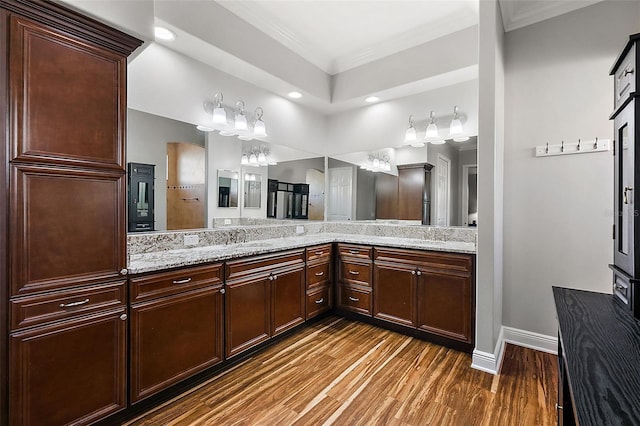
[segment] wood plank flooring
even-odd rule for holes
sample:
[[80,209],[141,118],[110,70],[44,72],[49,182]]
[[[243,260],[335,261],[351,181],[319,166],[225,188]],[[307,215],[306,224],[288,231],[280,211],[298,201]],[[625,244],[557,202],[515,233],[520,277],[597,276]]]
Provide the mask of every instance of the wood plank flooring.
[[552,355],[510,345],[506,347],[501,374],[496,376],[472,369],[470,355],[369,325],[334,317],[329,317],[293,335],[184,395],[128,423],[132,425],[456,425],[556,425],[555,403],[557,399],[557,358]]

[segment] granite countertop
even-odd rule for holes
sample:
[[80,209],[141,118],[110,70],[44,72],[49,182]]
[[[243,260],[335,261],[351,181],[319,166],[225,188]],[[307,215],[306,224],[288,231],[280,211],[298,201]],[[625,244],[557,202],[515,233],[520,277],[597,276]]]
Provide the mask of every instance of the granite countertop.
[[130,275],[210,262],[221,261],[229,259],[275,252],[321,244],[338,242],[415,249],[472,254],[476,252],[475,244],[470,242],[438,241],[350,234],[341,234],[321,233],[290,237],[268,239],[225,245],[218,245],[161,251],[148,253],[134,254],[130,256],[128,268]]

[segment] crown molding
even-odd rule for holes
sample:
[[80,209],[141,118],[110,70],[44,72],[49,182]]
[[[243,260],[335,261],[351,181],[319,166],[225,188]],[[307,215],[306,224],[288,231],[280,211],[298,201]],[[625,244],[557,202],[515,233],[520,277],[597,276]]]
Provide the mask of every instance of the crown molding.
[[500,6],[505,33],[514,30],[536,23],[603,1],[603,0],[554,1],[542,1],[504,0],[500,0]]
[[478,24],[478,11],[471,7],[467,9],[462,13],[451,14],[437,21],[406,32],[376,44],[333,59],[328,55],[321,53],[322,49],[317,46],[309,40],[301,36],[266,11],[258,8],[248,2],[234,1],[218,1],[220,5],[277,41],[300,56],[330,75],[334,75],[385,57]]

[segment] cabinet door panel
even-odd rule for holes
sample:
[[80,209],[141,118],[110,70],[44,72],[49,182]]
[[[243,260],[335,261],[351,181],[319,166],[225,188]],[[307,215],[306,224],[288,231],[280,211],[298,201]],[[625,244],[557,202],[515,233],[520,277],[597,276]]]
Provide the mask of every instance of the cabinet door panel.
[[11,252],[11,277],[12,295],[24,294],[34,292],[108,281],[119,278],[121,269],[126,267],[126,235],[124,207],[125,176],[117,172],[95,172],[26,166],[12,166],[12,204],[14,208],[10,228]]
[[225,296],[226,328],[226,356],[231,357],[264,341],[270,337],[270,282],[264,276],[256,279],[232,283],[227,283]]
[[10,425],[55,425],[71,423],[86,424],[126,407],[126,322],[120,318],[125,310],[117,310],[76,320],[67,321],[12,334],[10,338]]
[[15,117],[12,135],[12,159],[77,164],[124,169],[125,77],[127,60],[120,54],[115,53],[84,40],[76,39],[67,32],[63,32],[23,18],[13,17],[11,21],[10,66],[9,76],[11,113]]
[[133,305],[131,309],[131,399],[134,403],[179,381],[222,361],[222,334],[223,312],[221,286],[215,286]]
[[305,284],[304,269],[301,268],[290,271],[284,272],[277,272],[272,282],[273,320],[272,331],[272,335],[276,335],[304,322],[305,316]]
[[471,278],[457,275],[437,274],[439,273],[422,273],[418,280],[418,327],[423,330],[468,343],[472,343],[472,297]]
[[373,313],[374,317],[403,325],[416,327],[416,268],[409,265],[389,265],[376,263],[374,267],[374,309]]

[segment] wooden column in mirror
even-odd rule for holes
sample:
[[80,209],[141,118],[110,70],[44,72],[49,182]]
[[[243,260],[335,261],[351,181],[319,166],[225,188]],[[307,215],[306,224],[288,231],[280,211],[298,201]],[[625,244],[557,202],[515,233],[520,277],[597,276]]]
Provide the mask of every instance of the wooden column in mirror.
[[[8,206],[0,214],[0,265],[1,311],[10,313],[1,320],[0,358],[9,359],[0,368],[0,424],[91,423],[126,407],[126,292],[121,291],[126,273],[125,160],[126,78],[127,56],[142,42],[49,1],[0,0],[0,18],[3,30],[0,34],[0,116],[5,147],[9,147],[10,159],[0,153],[0,187]],[[8,323],[9,317],[23,320]]]

